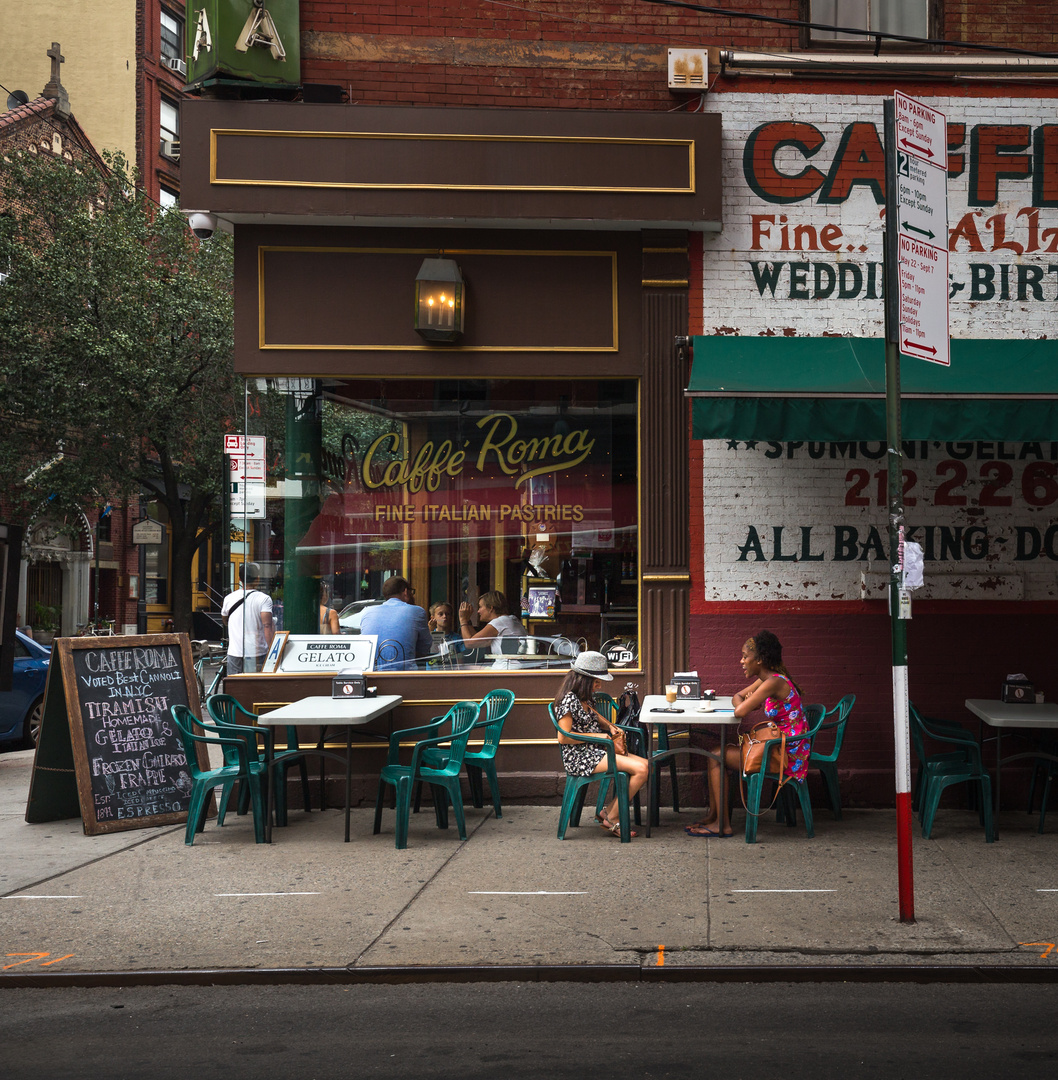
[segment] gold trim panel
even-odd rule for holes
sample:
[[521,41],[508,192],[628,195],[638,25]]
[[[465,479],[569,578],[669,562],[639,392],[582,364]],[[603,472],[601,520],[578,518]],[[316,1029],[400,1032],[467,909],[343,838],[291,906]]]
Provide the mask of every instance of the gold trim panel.
[[691,578],[689,574],[685,573],[674,573],[670,574],[644,574],[642,578],[643,582],[690,582]]
[[685,288],[689,286],[689,281],[686,279],[643,279],[641,283],[644,288],[650,287],[663,288]]
[[[537,135],[486,135],[439,133],[354,132],[298,131],[210,128],[210,184],[270,187],[385,190],[390,191],[413,190],[617,193],[658,194],[695,194],[695,139],[666,139]],[[333,181],[273,180],[245,177],[219,177],[217,165],[218,138],[227,137],[248,138],[297,138],[363,140],[407,140],[427,142],[558,143],[581,145],[623,145],[657,147],[684,147],[687,152],[687,178],[685,186],[664,186],[525,184],[412,183]]]
[[443,349],[425,345],[359,344],[269,344],[266,340],[265,256],[268,252],[377,255],[386,254],[403,254],[427,257],[436,255],[437,248],[340,247],[285,245],[259,245],[258,250],[258,351],[347,351],[382,352],[473,353],[479,352],[606,353],[619,351],[619,309],[617,252],[612,250],[447,249],[446,256],[477,255],[519,257],[578,257],[609,258],[611,289],[611,345],[578,346],[545,345],[447,346]]

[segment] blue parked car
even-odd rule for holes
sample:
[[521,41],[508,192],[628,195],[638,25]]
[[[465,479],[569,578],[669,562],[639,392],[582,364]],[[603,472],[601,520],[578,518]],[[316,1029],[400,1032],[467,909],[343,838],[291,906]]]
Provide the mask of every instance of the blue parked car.
[[39,644],[21,632],[16,631],[13,683],[13,690],[0,693],[0,742],[18,741],[29,747],[35,745],[38,737],[43,711],[43,698],[51,654],[51,650]]

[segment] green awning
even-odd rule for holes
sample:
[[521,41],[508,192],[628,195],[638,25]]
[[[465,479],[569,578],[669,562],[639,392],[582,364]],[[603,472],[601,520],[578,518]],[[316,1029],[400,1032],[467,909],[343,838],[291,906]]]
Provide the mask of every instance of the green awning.
[[[882,339],[781,337],[695,336],[691,381],[686,393],[692,400],[693,435],[697,438],[773,441],[872,441],[886,438],[884,346]],[[1058,439],[1058,340],[1016,340],[952,339],[950,368],[902,356],[901,362],[902,436],[905,440],[965,440],[1048,441]]]

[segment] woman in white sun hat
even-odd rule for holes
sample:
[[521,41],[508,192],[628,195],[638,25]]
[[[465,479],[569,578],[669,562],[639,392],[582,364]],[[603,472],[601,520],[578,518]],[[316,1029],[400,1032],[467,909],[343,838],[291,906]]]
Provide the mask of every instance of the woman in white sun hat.
[[[585,651],[577,656],[555,699],[553,707],[559,726],[564,731],[624,738],[624,733],[602,717],[594,708],[594,693],[602,688],[602,683],[612,681],[606,658],[601,652]],[[606,771],[607,756],[604,748],[595,744],[580,742],[559,733],[558,737],[564,766],[568,775],[587,776]],[[646,783],[649,767],[646,758],[618,751],[616,755],[617,770],[629,774],[629,799]],[[614,799],[597,819],[602,827],[614,835],[620,835],[616,791]]]

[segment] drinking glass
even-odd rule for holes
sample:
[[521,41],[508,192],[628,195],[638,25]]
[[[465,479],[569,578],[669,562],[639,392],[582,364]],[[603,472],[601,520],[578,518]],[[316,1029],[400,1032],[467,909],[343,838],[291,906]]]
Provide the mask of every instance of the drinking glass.
[[668,684],[665,688],[665,698],[669,705],[671,705],[676,701],[677,695],[677,687],[673,684]]

